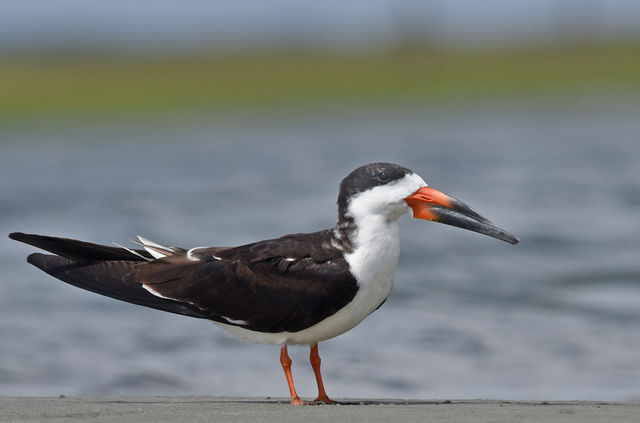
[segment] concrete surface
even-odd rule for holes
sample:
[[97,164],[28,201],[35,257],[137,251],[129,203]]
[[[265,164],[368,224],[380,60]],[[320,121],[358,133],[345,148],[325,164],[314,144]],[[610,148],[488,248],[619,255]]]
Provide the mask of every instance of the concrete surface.
[[430,422],[435,421],[458,422],[563,422],[640,422],[640,403],[578,402],[532,402],[485,400],[345,400],[348,404],[330,405],[290,406],[287,399],[253,398],[183,397],[0,397],[0,422],[77,422],[84,421],[117,422],[276,422],[280,423],[305,421],[338,423],[343,421],[354,422]]

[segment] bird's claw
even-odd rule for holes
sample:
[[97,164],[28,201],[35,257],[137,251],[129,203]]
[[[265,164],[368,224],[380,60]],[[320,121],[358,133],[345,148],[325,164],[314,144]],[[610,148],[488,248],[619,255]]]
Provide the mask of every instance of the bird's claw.
[[307,401],[303,400],[298,397],[291,399],[291,404],[294,405],[336,405],[341,404],[337,401],[331,400],[330,398],[326,397],[319,397],[314,400],[315,401]]
[[319,397],[315,399],[314,403],[320,405],[337,405],[341,404],[337,401],[331,399],[326,396],[324,397]]
[[315,402],[311,401],[305,401],[301,399],[298,397],[291,399],[291,404],[294,405],[312,405],[316,404]]

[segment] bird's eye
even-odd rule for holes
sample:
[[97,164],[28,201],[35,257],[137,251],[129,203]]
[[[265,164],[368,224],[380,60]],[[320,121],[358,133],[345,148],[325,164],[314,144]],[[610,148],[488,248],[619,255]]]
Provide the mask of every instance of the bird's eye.
[[378,178],[379,181],[384,182],[388,182],[390,178],[387,172],[383,171],[379,173],[377,178]]

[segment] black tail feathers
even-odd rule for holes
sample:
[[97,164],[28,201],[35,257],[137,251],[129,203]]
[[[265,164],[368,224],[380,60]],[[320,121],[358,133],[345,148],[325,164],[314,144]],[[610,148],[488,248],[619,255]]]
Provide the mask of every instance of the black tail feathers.
[[151,257],[145,250],[136,250],[141,256],[122,248],[112,247],[70,239],[20,233],[15,232],[8,235],[12,239],[23,242],[56,254],[33,253],[26,258],[28,262],[54,277],[69,284],[92,292],[123,301],[156,309],[198,318],[210,318],[207,314],[191,304],[163,298],[153,295],[147,291],[141,283],[133,281],[131,277],[139,266],[144,266],[147,262],[144,257]]
[[143,257],[154,258],[145,250],[134,250],[141,255],[137,255],[123,248],[102,245],[71,239],[16,232],[9,234],[9,238],[37,247],[63,257],[73,260],[82,262],[91,261],[114,261],[118,260],[133,261],[144,261]]

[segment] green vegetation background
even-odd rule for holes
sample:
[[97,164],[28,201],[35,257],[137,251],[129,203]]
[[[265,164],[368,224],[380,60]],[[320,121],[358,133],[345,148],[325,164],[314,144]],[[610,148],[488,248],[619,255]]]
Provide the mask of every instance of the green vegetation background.
[[178,112],[202,109],[297,107],[301,105],[400,101],[433,102],[497,96],[570,95],[595,92],[640,93],[640,47],[636,42],[613,45],[542,47],[518,51],[446,51],[412,48],[378,54],[350,55],[297,53],[247,54],[176,57],[121,57],[71,54],[67,55],[8,57],[0,58],[0,122],[46,117],[91,116],[122,116]]

